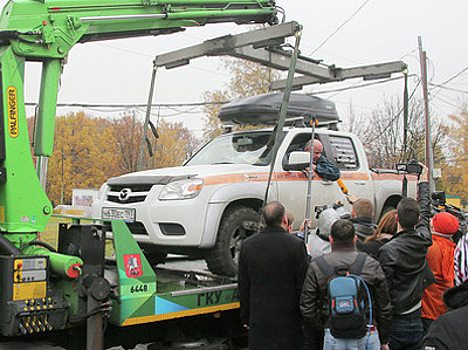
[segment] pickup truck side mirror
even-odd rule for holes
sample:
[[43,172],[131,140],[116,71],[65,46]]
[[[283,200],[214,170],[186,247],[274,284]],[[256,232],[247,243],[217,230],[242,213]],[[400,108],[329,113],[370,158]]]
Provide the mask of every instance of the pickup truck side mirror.
[[285,165],[284,164],[284,169],[288,171],[291,170],[295,170],[297,171],[304,170],[310,166],[310,153],[308,152],[298,151],[294,151],[289,154],[289,157]]

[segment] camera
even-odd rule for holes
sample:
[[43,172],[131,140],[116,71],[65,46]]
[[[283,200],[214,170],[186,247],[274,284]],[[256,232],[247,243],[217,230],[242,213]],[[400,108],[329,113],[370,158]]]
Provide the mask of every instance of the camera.
[[397,170],[400,171],[407,172],[405,173],[420,175],[422,172],[423,168],[415,159],[411,160],[408,163],[404,164],[398,164],[397,166]]
[[439,206],[440,205],[445,205],[446,203],[446,197],[445,192],[441,191],[435,191],[437,192],[433,192],[431,196],[432,200],[437,202]]

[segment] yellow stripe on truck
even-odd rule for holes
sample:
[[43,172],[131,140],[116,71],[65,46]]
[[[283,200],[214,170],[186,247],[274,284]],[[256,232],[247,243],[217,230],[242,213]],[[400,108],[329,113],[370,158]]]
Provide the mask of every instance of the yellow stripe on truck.
[[148,316],[138,317],[132,318],[128,318],[123,322],[122,326],[128,326],[133,325],[153,322],[179,318],[204,314],[215,313],[215,312],[236,309],[240,307],[240,302],[207,307],[196,309],[192,309],[164,314]]

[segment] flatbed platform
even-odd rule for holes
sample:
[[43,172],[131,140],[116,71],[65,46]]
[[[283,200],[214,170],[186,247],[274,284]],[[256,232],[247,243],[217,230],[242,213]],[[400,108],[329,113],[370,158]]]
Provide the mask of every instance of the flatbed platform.
[[[205,320],[209,318],[214,319],[219,316],[214,317],[208,314],[226,310],[235,310],[239,308],[236,279],[214,275],[210,273],[204,260],[192,260],[179,256],[169,256],[167,262],[154,268],[156,279],[156,293],[151,297],[154,301],[154,307],[144,315],[128,319],[125,323],[120,325],[112,320],[113,315],[111,313],[111,322],[115,325],[109,325],[106,335],[107,340],[105,349],[110,350],[130,349],[137,350],[151,349],[151,344],[163,335],[155,333],[158,323],[153,322],[164,321],[174,325],[177,318],[201,315]],[[32,337],[28,340],[12,338],[0,338],[0,350],[37,350],[61,350],[68,349],[67,340],[69,330],[50,333],[45,333]],[[118,271],[115,262],[110,261],[105,270],[105,278],[113,285],[118,285]],[[134,338],[133,342],[141,342],[130,347],[115,344],[124,344],[127,338]],[[198,322],[189,318],[186,322]],[[85,331],[77,329],[77,335]],[[229,318],[237,317],[231,312]],[[125,305],[116,308],[125,310]],[[132,327],[118,327],[123,325]],[[78,338],[85,338],[84,334]]]

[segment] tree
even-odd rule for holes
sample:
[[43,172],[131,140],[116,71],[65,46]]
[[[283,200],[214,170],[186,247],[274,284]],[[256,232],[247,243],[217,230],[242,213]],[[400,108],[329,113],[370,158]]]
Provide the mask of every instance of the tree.
[[[138,170],[138,161],[143,131],[143,123],[136,110],[128,110],[122,117],[114,121],[104,118],[95,118],[87,116],[83,112],[71,113],[56,118],[56,124],[53,156],[49,159],[47,185],[47,193],[50,199],[56,204],[71,204],[72,188],[98,188],[109,178]],[[155,139],[151,132],[147,134],[150,140],[154,157],[150,158],[148,150],[145,150],[144,169],[148,169],[180,165],[189,153],[190,155],[200,143],[182,123],[171,123],[163,120],[158,124],[159,138]],[[31,144],[33,143],[34,118],[29,118],[28,122]]]
[[[236,59],[224,59],[223,63],[225,68],[233,75],[224,90],[205,91],[204,98],[206,102],[226,102],[248,96],[257,95],[269,92],[269,87],[272,82],[280,78],[280,72],[276,70],[266,67],[254,62]],[[209,104],[204,108],[207,118],[205,125],[205,129],[204,136],[205,140],[209,140],[221,134],[222,133],[223,125],[217,116],[222,104]],[[236,127],[233,129],[252,129],[252,127]]]
[[[403,104],[400,99],[386,99],[381,106],[372,111],[371,117],[366,120],[363,116],[355,115],[351,109],[350,118],[351,122],[348,131],[356,133],[365,146],[369,162],[369,167],[396,169],[397,164],[405,161],[409,159],[415,159],[419,161],[424,161],[425,157],[425,129],[423,104],[421,100],[410,100],[409,106],[408,121],[409,128],[407,138],[407,151],[405,160],[403,137],[404,133],[403,118]],[[433,117],[431,125],[432,137],[432,143],[434,151],[434,162],[437,168],[445,165],[445,157],[443,153],[444,146],[446,142],[446,132],[440,121]]]
[[112,128],[112,132],[116,143],[116,147],[118,163],[117,166],[121,174],[126,173],[134,172],[138,170],[138,165],[141,142],[143,135],[143,122],[139,119],[137,110],[127,110],[122,117],[114,121]]
[[467,122],[468,116],[468,111],[466,105],[459,114],[448,116],[452,124],[447,127],[447,131],[450,140],[448,144],[448,148],[449,160],[448,164],[442,173],[442,180],[445,186],[446,191],[452,195],[461,196],[463,205],[468,205],[468,173],[466,170],[468,166],[468,126]]
[[[200,142],[181,122],[173,123],[162,120],[154,123],[159,137],[157,139],[152,133],[150,128],[148,128],[146,135],[151,145],[146,144],[144,151],[143,170],[157,168],[176,166],[181,165],[185,158],[197,148]],[[120,119],[115,121],[113,125],[113,131],[117,144],[117,150],[119,162],[119,168],[122,173],[134,172],[138,170],[141,145],[144,124],[141,117],[136,110],[130,110]],[[152,157],[150,155],[149,148],[151,148]]]
[[181,122],[172,123],[162,120],[159,124],[158,130],[159,138],[152,143],[157,145],[154,156],[154,167],[157,168],[165,167],[180,166],[185,159],[197,148],[200,143]]
[[67,204],[71,203],[72,188],[97,188],[116,172],[116,160],[115,143],[110,128],[110,122],[102,118],[89,118],[82,112],[77,113],[70,113],[66,116],[57,117],[56,122],[54,146],[54,152],[49,161],[47,187],[47,194],[56,204],[60,203]]

